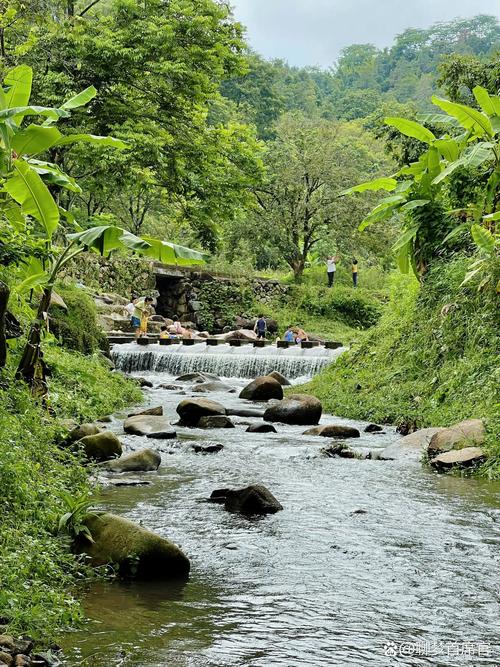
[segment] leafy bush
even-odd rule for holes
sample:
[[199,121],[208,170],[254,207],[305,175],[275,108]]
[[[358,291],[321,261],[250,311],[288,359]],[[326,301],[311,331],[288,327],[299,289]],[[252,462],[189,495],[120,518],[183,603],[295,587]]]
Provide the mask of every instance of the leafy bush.
[[68,307],[67,311],[58,306],[51,306],[50,313],[50,330],[58,339],[64,347],[86,354],[91,354],[99,349],[106,349],[107,345],[106,337],[97,324],[97,312],[93,299],[82,289],[72,285],[65,285],[59,284],[57,290]]
[[[485,418],[492,434],[498,416],[498,388],[500,381],[497,355],[500,342],[500,330],[498,326],[498,298],[493,291],[478,293],[475,287],[461,286],[468,264],[468,258],[460,257],[453,261],[436,263],[429,273],[422,288],[411,278],[397,275],[393,277],[390,302],[378,325],[367,333],[360,344],[306,385],[304,391],[313,393],[323,401],[326,410],[342,416],[399,424],[405,423],[415,427],[446,426],[467,418]],[[500,475],[500,446],[491,437],[488,446],[492,457],[488,464],[488,475]]]

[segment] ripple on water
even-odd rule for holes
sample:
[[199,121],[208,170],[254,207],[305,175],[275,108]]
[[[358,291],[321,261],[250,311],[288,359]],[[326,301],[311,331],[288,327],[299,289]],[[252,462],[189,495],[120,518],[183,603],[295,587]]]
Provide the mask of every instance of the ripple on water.
[[[233,429],[210,431],[208,439],[224,443],[224,450],[217,455],[197,456],[186,445],[207,435],[197,429],[181,429],[178,443],[156,443],[165,448],[159,472],[148,475],[152,486],[106,490],[102,499],[108,508],[139,522],[178,543],[192,559],[192,576],[186,585],[158,583],[96,584],[87,595],[88,626],[64,639],[70,666],[102,667],[219,666],[277,667],[343,665],[386,667],[389,663],[383,647],[386,642],[492,642],[498,627],[498,593],[494,574],[498,569],[498,485],[433,475],[410,463],[321,458],[318,452],[327,440],[301,435],[303,428],[278,426],[278,434],[246,434],[244,424]],[[221,506],[198,502],[218,487],[245,485],[254,482],[266,483],[286,510],[258,520],[226,513]],[[491,645],[492,657],[458,657],[441,653],[438,658],[420,656],[398,657],[397,664],[412,666],[438,664],[443,666],[500,664],[498,648]],[[150,391],[151,403],[164,405],[165,413],[173,418],[180,397],[173,392]],[[384,435],[363,434],[355,445],[372,449],[386,446],[396,438],[392,428]],[[156,446],[148,439],[124,436],[127,447]],[[233,394],[213,397],[233,406],[240,402]],[[155,375],[155,384],[172,379]],[[336,418],[324,416],[323,424]],[[120,423],[111,426],[119,432]]]

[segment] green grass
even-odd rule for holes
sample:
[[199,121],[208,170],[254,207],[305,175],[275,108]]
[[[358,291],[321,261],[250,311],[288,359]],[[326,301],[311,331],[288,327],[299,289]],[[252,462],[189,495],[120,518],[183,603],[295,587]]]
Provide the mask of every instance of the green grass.
[[141,393],[136,385],[117,374],[112,374],[97,356],[89,357],[54,346],[49,346],[45,358],[51,370],[49,403],[54,415],[34,401],[23,383],[14,380],[15,356],[11,356],[9,367],[3,372],[0,396],[0,507],[2,522],[0,537],[0,616],[10,619],[9,631],[15,634],[26,633],[43,642],[56,638],[61,629],[75,624],[83,616],[75,592],[76,584],[91,573],[72,555],[68,538],[56,534],[59,517],[66,509],[63,496],[66,491],[74,498],[85,497],[90,491],[86,470],[78,458],[56,445],[63,431],[61,419],[70,418],[80,421],[92,420],[104,414],[141,400]]
[[489,434],[486,447],[491,457],[482,472],[491,477],[500,476],[500,444],[494,434],[498,433],[500,376],[498,362],[500,335],[498,316],[498,298],[495,294],[478,292],[475,286],[459,287],[468,264],[466,259],[460,258],[436,266],[421,289],[415,280],[396,274],[392,282],[390,302],[378,325],[369,330],[358,345],[302,389],[322,399],[325,410],[342,416],[398,424],[408,424],[413,427],[446,426],[466,418],[485,418]]

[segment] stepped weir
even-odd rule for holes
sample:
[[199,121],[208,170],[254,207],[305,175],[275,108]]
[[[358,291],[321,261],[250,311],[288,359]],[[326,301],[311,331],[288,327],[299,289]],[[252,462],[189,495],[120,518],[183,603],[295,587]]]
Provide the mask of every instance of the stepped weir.
[[292,380],[304,376],[312,377],[336,359],[347,348],[330,349],[319,347],[308,349],[296,347],[286,349],[270,346],[261,348],[248,346],[236,347],[226,344],[210,346],[204,342],[189,346],[179,345],[166,346],[154,345],[142,347],[132,343],[113,346],[111,355],[117,369],[126,372],[160,372],[176,375],[197,371],[209,372],[222,377],[252,378],[270,373],[275,369]]

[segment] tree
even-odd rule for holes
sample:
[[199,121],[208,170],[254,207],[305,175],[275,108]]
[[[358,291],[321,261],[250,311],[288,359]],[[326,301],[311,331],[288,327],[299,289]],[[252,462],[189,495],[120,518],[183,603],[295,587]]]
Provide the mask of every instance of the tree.
[[355,181],[359,173],[377,173],[380,162],[385,163],[379,146],[375,148],[375,154],[371,152],[376,143],[355,124],[340,124],[324,120],[307,118],[299,114],[285,114],[276,125],[277,138],[269,144],[266,161],[268,180],[264,187],[256,189],[257,232],[252,227],[252,233],[259,233],[278,249],[293,271],[296,279],[300,281],[309,253],[318,243],[329,235],[335,237],[334,244],[340,250],[352,248],[352,239],[356,234],[352,229],[352,220],[363,218],[365,203],[351,207],[338,197],[345,186]]

